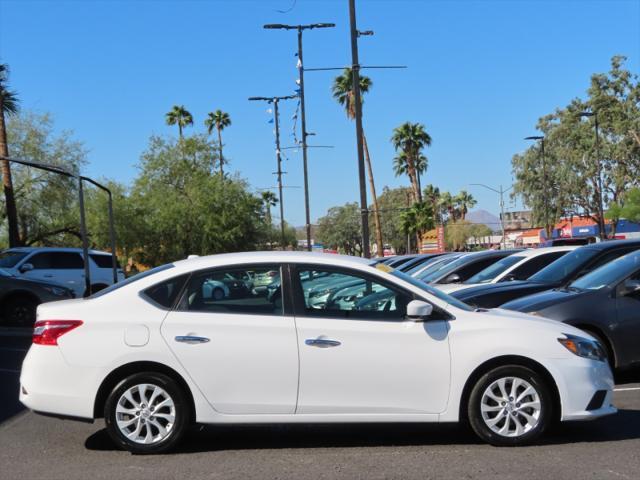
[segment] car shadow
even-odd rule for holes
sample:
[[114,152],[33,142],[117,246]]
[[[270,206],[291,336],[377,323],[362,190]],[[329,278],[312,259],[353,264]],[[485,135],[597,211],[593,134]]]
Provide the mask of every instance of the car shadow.
[[[451,424],[316,424],[304,425],[290,424],[286,425],[260,425],[206,426],[195,428],[171,454],[195,453],[213,451],[263,449],[315,448],[338,448],[449,445],[465,445],[484,444],[467,427]],[[617,414],[590,422],[577,422],[563,423],[550,431],[538,442],[538,446],[576,443],[620,441],[640,438],[640,410],[620,410]],[[88,450],[108,451],[117,449],[103,428],[86,439],[85,446]]]

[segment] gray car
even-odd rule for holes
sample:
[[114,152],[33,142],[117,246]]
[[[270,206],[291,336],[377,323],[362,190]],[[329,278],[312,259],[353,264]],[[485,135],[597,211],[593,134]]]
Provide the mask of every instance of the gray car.
[[52,283],[25,279],[14,276],[4,269],[0,269],[0,325],[7,326],[14,326],[31,327],[35,321],[36,309],[39,304],[52,301],[74,298],[74,294],[72,290],[63,286]]

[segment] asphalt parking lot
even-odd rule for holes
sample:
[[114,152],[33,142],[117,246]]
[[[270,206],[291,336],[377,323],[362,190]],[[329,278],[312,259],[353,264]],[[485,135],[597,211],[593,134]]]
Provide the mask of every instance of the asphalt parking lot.
[[471,434],[460,427],[427,425],[255,426],[194,429],[178,452],[159,456],[137,456],[114,449],[107,436],[102,423],[88,424],[43,417],[23,410],[17,401],[19,367],[31,339],[14,331],[2,330],[0,337],[0,479],[174,479],[178,478],[305,479],[409,478],[430,479],[544,479],[570,478],[593,479],[640,479],[640,372],[632,372],[619,377],[613,403],[620,409],[617,415],[586,423],[564,424],[548,434],[539,445],[519,448],[496,448],[481,443]]

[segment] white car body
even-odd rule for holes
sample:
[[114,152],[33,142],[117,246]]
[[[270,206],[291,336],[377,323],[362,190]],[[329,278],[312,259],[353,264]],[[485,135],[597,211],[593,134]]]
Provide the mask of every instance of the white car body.
[[[559,252],[567,252],[578,248],[578,246],[558,246],[554,247],[545,247],[533,249],[528,249],[514,254],[506,258],[521,259],[494,277],[490,281],[483,283],[456,283],[437,285],[438,289],[446,293],[453,293],[453,292],[481,285],[493,284],[505,281],[514,272],[534,259]],[[494,266],[490,266],[489,269]]]
[[[506,358],[519,358],[547,372],[559,397],[561,420],[591,419],[617,411],[610,403],[614,381],[608,363],[575,356],[557,341],[566,334],[589,338],[587,334],[568,325],[510,311],[468,311],[449,303],[444,295],[437,296],[383,269],[370,266],[368,260],[336,255],[288,252],[256,252],[211,256],[175,262],[174,266],[97,297],[49,303],[38,307],[38,321],[80,319],[84,324],[58,338],[58,346],[32,345],[22,364],[20,401],[34,411],[93,420],[101,415],[102,385],[122,368],[160,365],[180,377],[193,401],[196,422],[210,424],[239,423],[345,422],[458,422],[466,385],[480,366]],[[335,267],[376,278],[394,285],[450,315],[449,320],[403,321],[370,321],[299,316],[187,312],[162,309],[141,297],[139,292],[168,278],[209,268],[260,263]],[[338,339],[339,348],[312,348],[307,341],[322,338]],[[586,407],[597,390],[607,391],[602,407],[588,411]],[[208,343],[190,344],[173,341],[184,335],[208,337]]]
[[[3,253],[16,252],[24,255],[19,261],[12,266],[3,268],[15,276],[40,281],[57,283],[73,290],[76,297],[83,297],[86,288],[84,264],[81,248],[33,247],[16,247],[4,251]],[[89,250],[89,269],[91,284],[100,288],[114,284],[110,253],[94,250]],[[38,261],[42,256],[56,257],[55,261]],[[124,280],[124,273],[119,267],[117,271],[118,281]],[[104,266],[98,265],[94,259],[99,256]],[[31,265],[32,269],[26,270],[24,265]]]

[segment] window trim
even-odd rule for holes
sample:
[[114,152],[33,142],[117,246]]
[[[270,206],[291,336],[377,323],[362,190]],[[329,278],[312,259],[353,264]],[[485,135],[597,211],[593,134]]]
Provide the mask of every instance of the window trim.
[[407,296],[411,300],[420,300],[429,303],[433,306],[433,310],[443,317],[440,319],[433,319],[433,321],[446,321],[452,318],[450,314],[427,299],[403,287],[371,273],[346,267],[318,264],[299,263],[291,265],[291,290],[293,299],[294,313],[295,317],[334,320],[364,321],[373,322],[401,323],[407,321],[406,317],[396,318],[366,318],[350,317],[346,315],[316,314],[318,315],[309,314],[306,307],[301,283],[299,277],[299,271],[314,270],[334,272],[363,278],[379,284],[386,288]]
[[[285,268],[287,264],[280,262],[253,262],[249,263],[223,265],[195,270],[188,272],[189,276],[183,286],[182,290],[169,311],[183,313],[195,313],[215,315],[235,315],[276,316],[278,317],[293,316],[293,308],[288,296],[284,293],[289,289],[287,280],[288,272]],[[215,312],[195,310],[184,310],[177,308],[183,301],[190,283],[193,277],[202,274],[209,272],[236,270],[250,270],[262,267],[263,266],[278,266],[280,271],[282,303],[282,313],[278,315],[274,313],[248,312]]]

